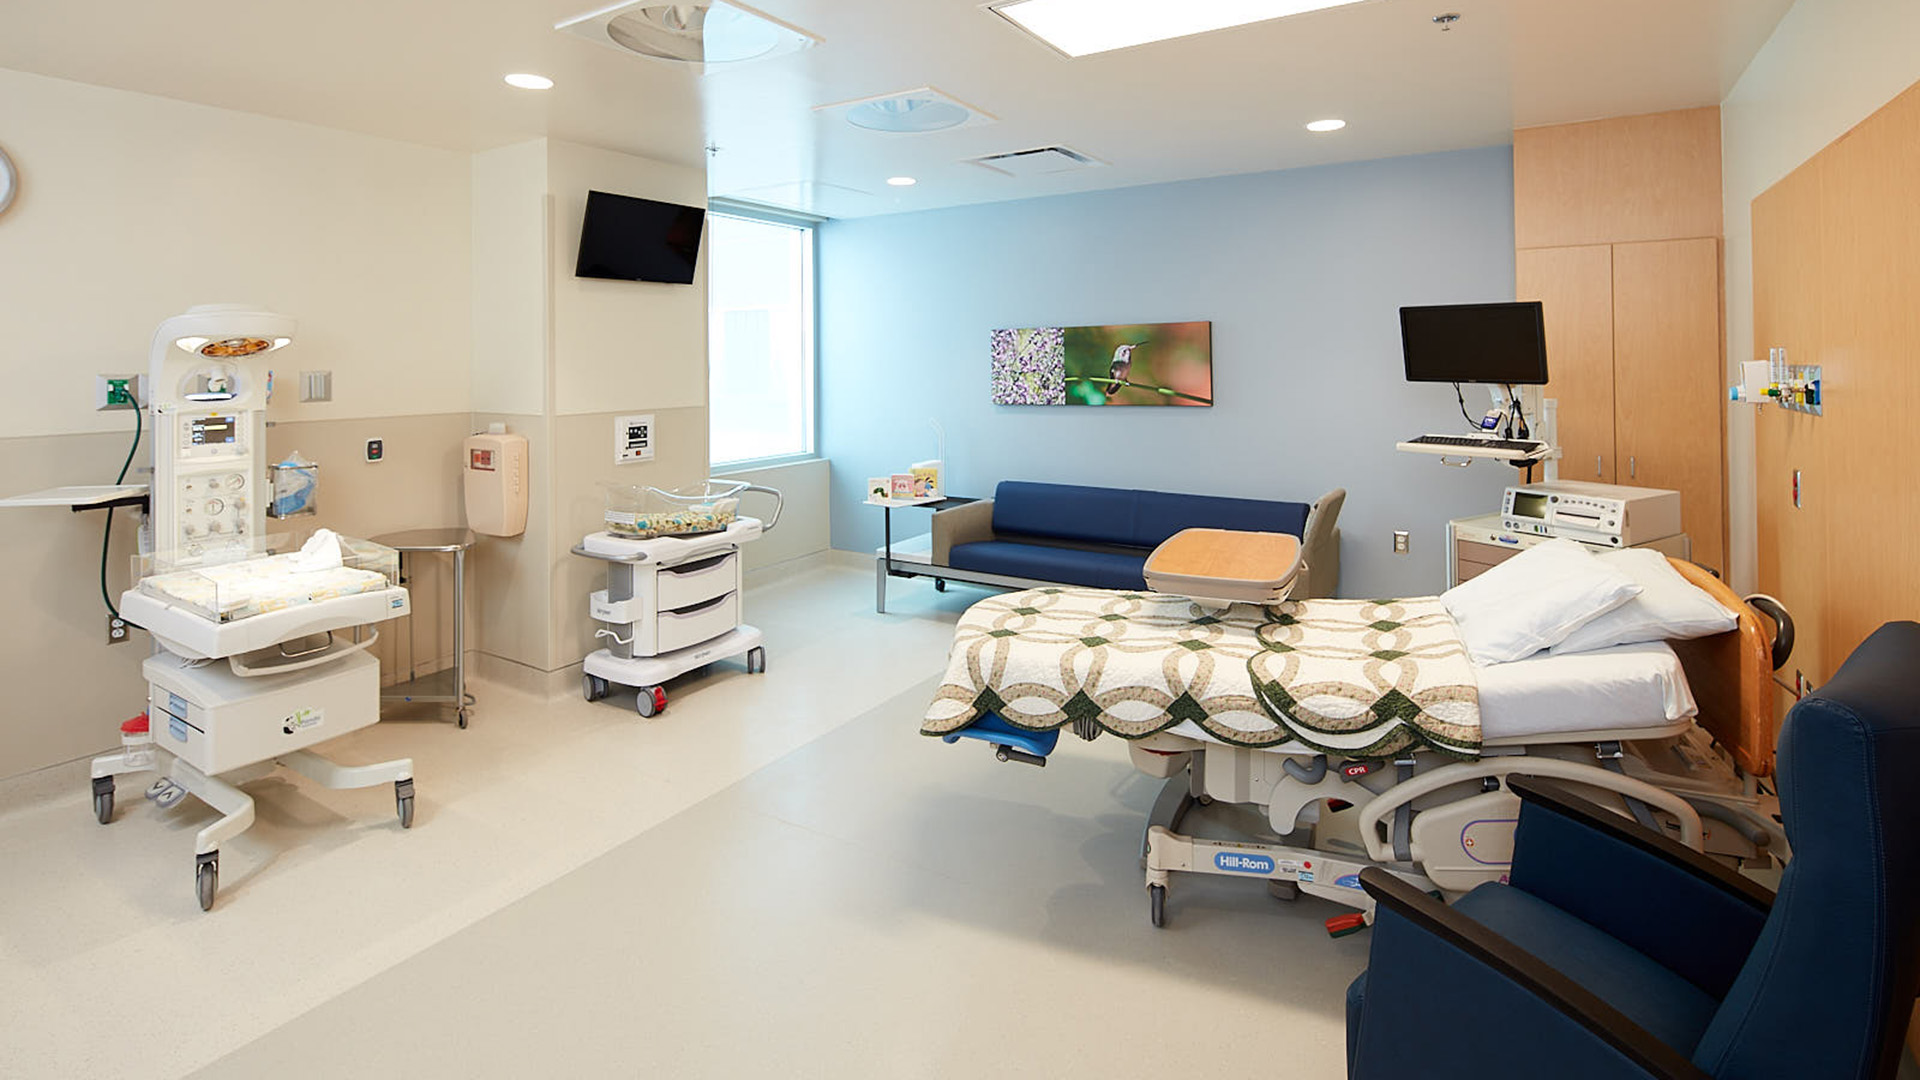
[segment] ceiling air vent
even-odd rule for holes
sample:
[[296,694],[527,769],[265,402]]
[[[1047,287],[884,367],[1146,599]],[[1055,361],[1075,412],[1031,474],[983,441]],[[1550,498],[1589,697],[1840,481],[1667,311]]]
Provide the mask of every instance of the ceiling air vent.
[[971,163],[1014,177],[1027,177],[1081,170],[1100,166],[1104,163],[1080,152],[1060,146],[1050,146],[984,156],[967,160]]
[[818,106],[814,110],[821,113],[841,112],[848,123],[866,130],[890,134],[918,134],[993,123],[996,118],[933,87],[919,88]]
[[815,37],[745,6],[718,0],[702,0],[692,3],[664,3],[659,0],[632,0],[556,23],[555,28],[601,44],[653,59],[705,66],[762,59],[801,50],[818,42]]

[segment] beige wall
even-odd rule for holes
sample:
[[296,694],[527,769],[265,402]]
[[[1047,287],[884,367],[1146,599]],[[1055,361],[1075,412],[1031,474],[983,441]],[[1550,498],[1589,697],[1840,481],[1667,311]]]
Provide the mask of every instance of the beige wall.
[[[784,504],[777,529],[744,548],[746,569],[757,569],[824,551],[830,547],[830,510],[829,503],[830,463],[823,458],[726,473],[725,477],[774,488],[782,493]],[[764,518],[770,513],[767,497],[751,494],[745,497],[743,512]]]
[[704,171],[550,139],[547,169],[551,211],[552,338],[554,353],[554,401],[557,414],[705,407],[707,390],[706,337],[706,249],[705,239],[692,285],[598,280],[574,277],[587,191],[595,190],[704,207],[707,186]]
[[[1920,78],[1920,5],[1889,0],[1797,0],[1722,105],[1728,383],[1740,361],[1765,358],[1753,336],[1752,199]],[[1756,486],[1753,406],[1732,406],[1729,419],[1730,536],[1732,581],[1741,592],[1754,588],[1757,576]]]
[[472,408],[477,412],[541,415],[548,403],[549,282],[547,188],[547,140],[540,139],[479,153],[472,158]]
[[[280,420],[469,411],[469,159],[468,155],[0,69],[0,131],[22,177],[19,197],[0,223],[0,337],[6,344],[8,393],[0,397],[0,431],[15,436],[125,430],[128,414],[92,411],[93,374],[146,371],[151,337],[160,321],[197,303],[247,301],[290,315],[301,323],[295,343],[274,358],[280,385],[271,416]],[[304,367],[334,371],[334,401],[324,404],[298,404],[290,376]]]

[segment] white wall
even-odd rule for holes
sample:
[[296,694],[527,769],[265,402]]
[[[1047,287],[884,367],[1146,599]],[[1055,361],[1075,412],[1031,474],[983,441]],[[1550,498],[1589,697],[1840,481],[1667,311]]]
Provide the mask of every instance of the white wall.
[[334,371],[334,401],[302,406],[290,394],[276,395],[274,419],[300,420],[469,410],[469,155],[0,69],[0,136],[21,174],[21,194],[0,222],[0,340],[6,343],[7,394],[0,396],[0,431],[11,437],[124,430],[128,415],[91,411],[93,373],[144,370],[155,326],[194,303],[259,303],[298,318],[302,329],[276,369],[325,368]]
[[472,407],[475,412],[540,415],[545,409],[548,390],[548,280],[547,140],[539,139],[478,153],[472,159]]
[[[1722,105],[1728,382],[1740,361],[1763,358],[1765,345],[1754,341],[1751,202],[1757,196],[1920,78],[1920,4],[1909,0],[1797,0]],[[1757,576],[1756,478],[1752,406],[1733,406],[1729,423],[1731,577],[1737,590],[1752,590]]]
[[576,144],[551,141],[548,156],[548,184],[552,199],[552,318],[555,359],[554,402],[558,415],[705,406],[707,390],[706,329],[706,269],[708,258],[704,238],[694,281],[688,285],[577,278],[574,274],[587,191],[594,190],[704,207],[707,181],[702,170]]

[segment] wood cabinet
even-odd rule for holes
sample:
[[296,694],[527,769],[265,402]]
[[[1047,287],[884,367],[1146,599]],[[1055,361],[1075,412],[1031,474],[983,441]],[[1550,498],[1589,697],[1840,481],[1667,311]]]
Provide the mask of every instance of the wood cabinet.
[[1558,440],[1563,451],[1559,474],[1565,478],[1614,483],[1615,443],[1615,398],[1612,246],[1606,245],[1521,250],[1516,253],[1517,299],[1542,301],[1550,379],[1543,396],[1558,400]]
[[1543,302],[1551,380],[1544,395],[1556,399],[1561,478],[1678,490],[1695,561],[1724,574],[1727,569],[1719,110],[1708,108],[1522,130],[1515,133],[1516,298]]
[[1517,298],[1541,300],[1545,316],[1550,380],[1544,395],[1557,401],[1558,440],[1563,452],[1559,472],[1564,479],[1680,490],[1684,531],[1693,538],[1693,559],[1724,574],[1726,563],[1722,368],[1720,247],[1717,238],[1691,239],[1519,250],[1516,254]]

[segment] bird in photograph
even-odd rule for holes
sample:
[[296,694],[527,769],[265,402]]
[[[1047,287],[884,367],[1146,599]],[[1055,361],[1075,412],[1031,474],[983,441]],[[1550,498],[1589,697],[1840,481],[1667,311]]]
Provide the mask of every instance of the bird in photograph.
[[1131,355],[1133,350],[1146,343],[1122,344],[1116,347],[1110,367],[1110,377],[1113,381],[1105,384],[1103,388],[1107,397],[1113,397],[1126,384],[1131,366]]

